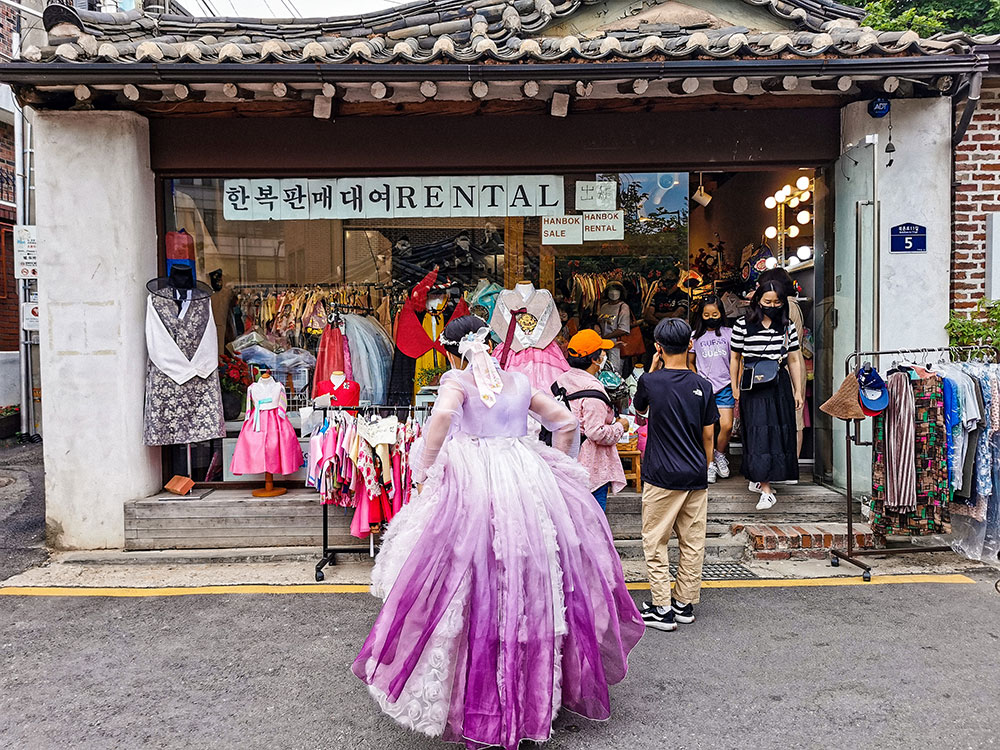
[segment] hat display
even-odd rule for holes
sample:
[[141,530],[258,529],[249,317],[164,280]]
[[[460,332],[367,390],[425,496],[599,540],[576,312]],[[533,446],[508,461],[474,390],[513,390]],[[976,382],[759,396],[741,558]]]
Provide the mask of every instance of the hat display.
[[867,364],[858,370],[857,375],[859,390],[859,404],[867,416],[875,416],[885,410],[889,403],[888,391],[884,381],[874,367]]
[[856,420],[863,419],[867,416],[862,409],[859,400],[859,384],[856,376],[852,373],[844,379],[837,391],[833,396],[820,406],[820,410],[833,417],[845,420]]
[[614,348],[614,342],[603,338],[595,331],[591,329],[585,329],[580,331],[571,338],[567,345],[567,351],[570,356],[577,357],[585,357],[590,355],[601,349],[606,350]]

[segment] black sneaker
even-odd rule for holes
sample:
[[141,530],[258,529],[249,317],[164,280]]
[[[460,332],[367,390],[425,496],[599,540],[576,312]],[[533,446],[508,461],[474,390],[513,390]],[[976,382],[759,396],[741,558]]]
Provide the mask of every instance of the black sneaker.
[[650,602],[645,602],[640,609],[642,617],[646,626],[655,629],[663,631],[671,631],[676,630],[677,626],[674,618],[674,614],[671,608],[655,607]]
[[692,604],[680,605],[676,600],[672,599],[672,605],[671,610],[677,623],[690,624],[695,621],[695,617]]

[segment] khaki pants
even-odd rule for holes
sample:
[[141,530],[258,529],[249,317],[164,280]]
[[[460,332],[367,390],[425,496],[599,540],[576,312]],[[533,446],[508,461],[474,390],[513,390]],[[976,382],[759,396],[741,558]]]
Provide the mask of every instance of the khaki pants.
[[668,607],[671,603],[671,578],[669,568],[668,543],[672,533],[677,536],[680,554],[673,598],[681,604],[699,603],[706,534],[708,490],[668,490],[646,483],[643,489],[642,502],[642,529],[643,547],[647,573],[654,605]]

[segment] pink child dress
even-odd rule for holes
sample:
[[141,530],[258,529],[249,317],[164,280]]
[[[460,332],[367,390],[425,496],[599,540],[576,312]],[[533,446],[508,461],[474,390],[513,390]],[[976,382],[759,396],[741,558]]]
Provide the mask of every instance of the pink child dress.
[[[414,479],[424,487],[391,521],[372,575],[373,592],[385,602],[353,667],[383,711],[410,730],[474,748],[494,746],[515,750],[522,740],[547,741],[556,714],[564,709],[597,721],[610,717],[609,686],[625,678],[628,656],[645,627],[627,588],[607,519],[587,488],[587,471],[565,454],[576,439],[576,418],[552,398],[532,389],[525,374],[508,372],[501,374],[502,388],[491,407],[484,402],[470,369],[445,373],[425,434],[424,451],[414,451]],[[527,435],[528,412],[552,431],[554,449]]]
[[271,377],[260,379],[249,387],[247,395],[247,413],[236,446],[231,464],[231,472],[236,475],[269,473],[276,474],[293,474],[303,466],[304,458],[294,428],[287,418],[287,403],[284,386]]

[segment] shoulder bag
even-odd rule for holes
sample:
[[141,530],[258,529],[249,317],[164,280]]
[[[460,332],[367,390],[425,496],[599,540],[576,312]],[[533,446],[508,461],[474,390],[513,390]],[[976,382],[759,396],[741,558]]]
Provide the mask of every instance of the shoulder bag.
[[744,358],[740,384],[740,390],[746,392],[752,391],[756,387],[767,386],[776,383],[782,363],[787,355],[788,337],[788,329],[786,324],[780,356],[778,360],[763,358]]

